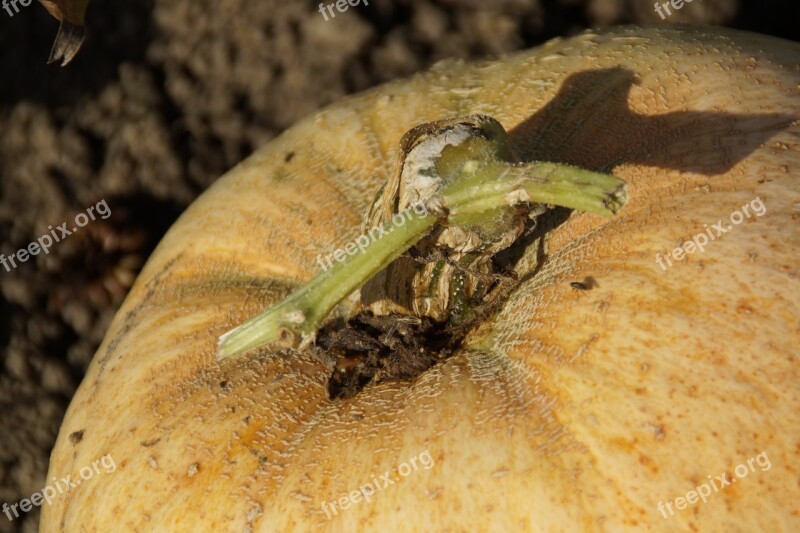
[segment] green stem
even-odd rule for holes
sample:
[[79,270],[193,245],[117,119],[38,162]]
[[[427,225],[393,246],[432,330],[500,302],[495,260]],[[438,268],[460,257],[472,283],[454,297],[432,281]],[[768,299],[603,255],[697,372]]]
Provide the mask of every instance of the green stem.
[[[321,322],[336,305],[374,275],[387,266],[429,232],[438,218],[426,213],[421,215],[408,209],[405,216],[407,220],[401,225],[385,224],[385,232],[365,246],[363,254],[357,247],[354,255],[347,255],[344,261],[338,262],[296,291],[283,301],[221,336],[219,340],[218,359],[232,357],[272,342],[284,339],[294,346],[312,341]],[[379,234],[379,230],[373,230],[371,234]]]
[[510,166],[502,163],[489,163],[473,174],[465,176],[443,191],[446,204],[450,209],[449,222],[458,225],[459,218],[481,213],[499,207],[510,192],[524,190],[529,202],[557,205],[606,216],[614,215],[625,201],[623,183],[615,176],[591,171],[563,164],[534,162],[523,165]]
[[[409,209],[406,213],[406,220],[402,225],[386,224],[381,236],[370,240],[363,253],[358,249],[277,304],[220,337],[218,349],[218,359],[238,356],[248,351],[271,343],[280,342],[295,347],[313,342],[317,331],[328,313],[341,301],[428,234],[439,219],[431,213],[419,214]],[[465,173],[442,190],[442,201],[449,211],[446,224],[481,222],[481,216],[500,207],[517,202],[547,203],[605,215],[615,214],[625,201],[623,182],[614,176],[554,163],[532,163],[520,165],[489,161],[472,172]],[[372,230],[371,235],[379,232]]]

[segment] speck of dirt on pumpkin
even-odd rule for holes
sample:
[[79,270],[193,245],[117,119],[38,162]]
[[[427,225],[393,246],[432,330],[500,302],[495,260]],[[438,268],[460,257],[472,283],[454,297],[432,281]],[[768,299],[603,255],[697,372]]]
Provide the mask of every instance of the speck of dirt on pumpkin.
[[85,430],[81,430],[73,432],[69,435],[69,439],[71,443],[71,444],[76,445],[81,442]]

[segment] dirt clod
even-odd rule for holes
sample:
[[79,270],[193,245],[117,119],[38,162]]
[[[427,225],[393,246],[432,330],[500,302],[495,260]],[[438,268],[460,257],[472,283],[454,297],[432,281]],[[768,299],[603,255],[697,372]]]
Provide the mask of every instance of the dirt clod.
[[335,357],[336,363],[328,384],[329,398],[334,399],[352,397],[368,384],[391,380],[404,380],[413,379],[457,349],[461,339],[456,337],[443,325],[430,320],[398,315],[376,316],[366,313],[360,313],[348,321],[347,326],[339,330],[323,332],[317,342],[317,348],[326,351],[328,356]]

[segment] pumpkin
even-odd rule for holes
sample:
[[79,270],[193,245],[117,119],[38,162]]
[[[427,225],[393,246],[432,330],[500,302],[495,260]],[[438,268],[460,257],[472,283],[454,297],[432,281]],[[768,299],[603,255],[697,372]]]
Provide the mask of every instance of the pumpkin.
[[[798,138],[800,45],[723,28],[621,27],[552,41],[536,49],[481,63],[446,62],[415,76],[344,99],[295,125],[222,177],[183,214],[157,247],[113,322],[69,408],[52,456],[49,477],[82,480],[43,508],[41,531],[385,531],[796,530],[800,527],[797,477],[800,400],[797,364],[800,324]],[[318,272],[317,257],[354,238],[377,190],[389,179],[394,153],[403,134],[421,123],[473,114],[487,114],[505,126],[512,149],[524,159],[560,162],[617,175],[627,183],[628,204],[614,217],[556,210],[542,232],[520,237],[514,264],[517,277],[506,301],[467,334],[458,347],[412,378],[371,382],[342,397],[331,396],[332,363],[318,349],[263,348],[224,362],[216,360],[217,337],[286,296]],[[114,457],[115,470],[82,479],[81,469],[104,456]],[[699,488],[721,477],[711,493]]]

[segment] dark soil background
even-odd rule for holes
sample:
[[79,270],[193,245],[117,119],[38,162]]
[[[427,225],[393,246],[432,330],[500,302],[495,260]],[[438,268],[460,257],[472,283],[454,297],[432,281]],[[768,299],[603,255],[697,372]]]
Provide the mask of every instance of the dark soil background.
[[[111,320],[144,261],[178,214],[221,174],[303,116],[343,96],[419,70],[447,57],[477,58],[534,46],[552,37],[572,35],[588,27],[640,22],[661,22],[650,0],[372,0],[326,21],[317,10],[319,2],[275,0],[136,0],[128,2],[90,1],[87,17],[87,40],[74,62],[66,68],[45,65],[58,25],[36,1],[12,17],[0,10],[0,251],[7,256],[103,199],[111,207],[111,217],[96,221],[10,272],[0,266],[0,502],[14,503],[45,487],[49,455],[67,406]],[[717,24],[799,40],[797,0],[695,0],[670,16],[667,21]],[[38,508],[11,522],[0,514],[0,531],[37,531]]]

